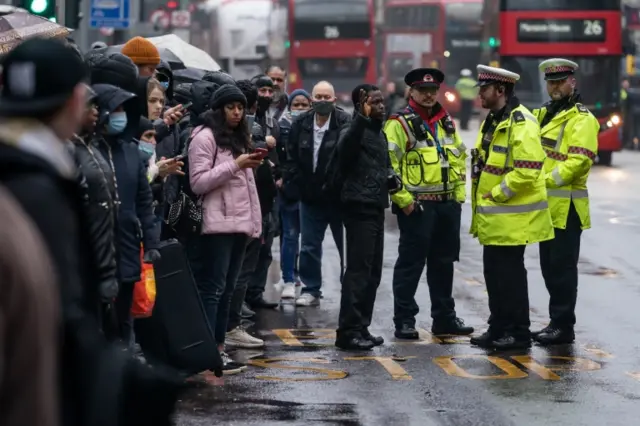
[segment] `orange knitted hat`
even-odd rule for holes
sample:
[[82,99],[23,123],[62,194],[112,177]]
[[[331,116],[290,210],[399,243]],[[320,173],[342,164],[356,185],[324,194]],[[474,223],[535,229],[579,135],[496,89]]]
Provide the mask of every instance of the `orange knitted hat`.
[[123,47],[121,51],[122,54],[129,57],[136,65],[153,65],[157,66],[160,62],[160,55],[158,50],[153,43],[142,37],[137,36],[129,40]]

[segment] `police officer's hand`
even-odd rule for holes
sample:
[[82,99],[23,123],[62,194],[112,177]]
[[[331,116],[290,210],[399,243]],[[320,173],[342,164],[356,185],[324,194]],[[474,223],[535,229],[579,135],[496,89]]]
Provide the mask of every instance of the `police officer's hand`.
[[367,93],[364,89],[360,91],[359,106],[359,113],[368,118],[370,114],[372,109],[368,102],[369,100],[369,96],[368,98]]
[[408,216],[412,214],[415,208],[415,201],[401,210],[405,213],[404,214]]
[[491,192],[484,194],[482,198],[485,199],[490,199],[491,201],[495,201],[491,193]]

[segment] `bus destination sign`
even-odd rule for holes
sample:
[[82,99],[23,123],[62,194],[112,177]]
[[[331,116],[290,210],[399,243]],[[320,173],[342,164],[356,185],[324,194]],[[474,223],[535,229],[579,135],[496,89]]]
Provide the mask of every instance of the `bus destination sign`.
[[532,43],[556,42],[567,43],[576,42],[580,43],[597,42],[606,42],[606,21],[603,19],[520,19],[518,22],[518,30],[517,37],[519,42]]

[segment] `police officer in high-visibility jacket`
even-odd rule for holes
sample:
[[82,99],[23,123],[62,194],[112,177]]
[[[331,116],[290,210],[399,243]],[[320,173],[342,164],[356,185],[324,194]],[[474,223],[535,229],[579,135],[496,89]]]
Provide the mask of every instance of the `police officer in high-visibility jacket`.
[[539,68],[544,73],[550,100],[539,109],[533,111],[541,125],[541,142],[547,156],[543,170],[545,178],[549,205],[555,230],[555,239],[540,243],[540,264],[545,283],[550,295],[549,312],[551,321],[549,325],[534,335],[534,339],[542,345],[566,344],[574,341],[575,310],[578,285],[578,263],[582,230],[590,228],[590,218],[587,179],[597,153],[598,135],[600,127],[598,121],[580,101],[580,96],[576,89],[574,74],[579,65],[569,60],[556,58],[543,61]]
[[461,106],[459,115],[460,121],[460,126],[461,130],[468,130],[470,121],[472,117],[475,100],[478,95],[478,89],[471,70],[467,69],[461,70],[459,81],[456,82],[455,87],[459,94]]
[[540,143],[540,129],[536,118],[519,101],[514,95],[514,86],[520,75],[498,68],[478,65],[478,82],[482,107],[491,110],[482,125],[472,153],[472,219],[471,232],[483,246],[484,277],[489,298],[490,318],[487,332],[470,340],[472,344],[485,348],[506,349],[526,348],[531,346],[527,273],[524,262],[525,249],[527,245],[552,239],[554,235],[547,199],[545,177],[542,171],[545,155]]
[[410,88],[409,104],[407,108],[390,116],[385,125],[384,132],[388,140],[389,154],[392,166],[403,182],[402,188],[390,197],[393,201],[392,210],[397,216],[400,235],[397,261],[395,265],[393,280],[395,336],[402,339],[418,339],[418,333],[415,328],[415,317],[420,310],[414,298],[426,261],[427,269],[427,281],[431,297],[432,334],[467,335],[473,333],[473,328],[466,326],[456,315],[452,294],[454,262],[458,260],[460,248],[461,203],[465,201],[466,148],[462,142],[453,121],[447,112],[437,101],[438,92],[445,76],[440,70],[429,68],[411,70],[405,77],[405,82]]

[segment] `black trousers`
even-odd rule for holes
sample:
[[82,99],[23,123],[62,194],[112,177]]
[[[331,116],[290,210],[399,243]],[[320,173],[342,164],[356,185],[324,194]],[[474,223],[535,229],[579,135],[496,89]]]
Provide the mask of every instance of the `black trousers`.
[[367,330],[371,323],[377,290],[381,281],[384,245],[384,210],[380,209],[365,212],[357,211],[345,211],[343,217],[346,234],[346,257],[347,263],[342,285],[341,301],[337,334],[337,338],[348,338],[360,336],[361,332]]
[[276,226],[280,226],[274,220],[272,214],[269,214],[263,218],[263,234],[260,240],[260,245],[257,258],[252,277],[248,282],[246,291],[245,300],[251,303],[261,299],[265,290],[269,269],[273,261],[272,250],[273,242],[277,231]]
[[135,282],[120,282],[118,294],[115,303],[115,311],[117,319],[119,331],[119,337],[127,347],[131,346],[133,343],[133,320],[131,314],[131,309],[133,301],[133,295],[135,284]]
[[461,130],[468,130],[470,121],[472,117],[473,112],[474,100],[461,100],[460,119],[460,124]]
[[239,326],[242,320],[241,316],[242,306],[246,296],[248,287],[254,276],[259,259],[261,250],[263,245],[261,237],[255,239],[251,239],[247,246],[238,278],[233,294],[231,298],[229,316],[227,327],[228,332]]
[[555,239],[540,243],[540,263],[543,277],[550,296],[549,311],[552,326],[564,328],[573,328],[576,322],[575,311],[578,288],[578,266],[581,236],[582,232],[580,219],[572,202],[571,203],[567,220],[566,229],[555,229]]
[[416,209],[409,217],[399,210],[397,217],[400,233],[398,252],[398,258],[395,265],[393,277],[394,311],[394,322],[397,329],[404,324],[415,328],[415,317],[420,310],[414,298],[426,261],[427,271],[427,280],[431,302],[431,317],[436,321],[452,320],[456,317],[454,300],[452,296],[454,263],[459,258],[460,242],[461,205],[455,201],[438,202],[427,201],[422,203],[422,211]]
[[484,276],[488,292],[490,313],[489,326],[492,333],[500,334],[504,333],[516,337],[529,338],[530,334],[529,304],[528,293],[527,271],[524,262],[525,245],[517,246],[496,246],[486,245],[483,250]]

